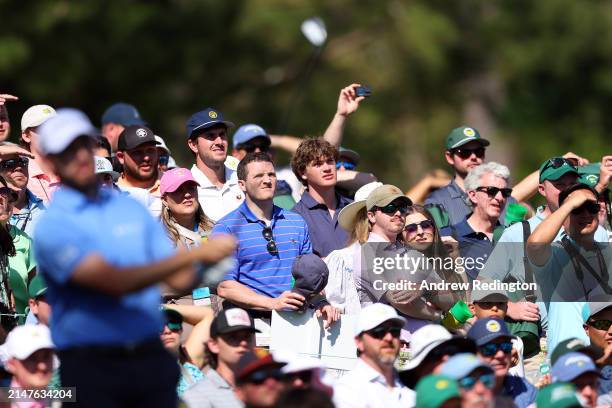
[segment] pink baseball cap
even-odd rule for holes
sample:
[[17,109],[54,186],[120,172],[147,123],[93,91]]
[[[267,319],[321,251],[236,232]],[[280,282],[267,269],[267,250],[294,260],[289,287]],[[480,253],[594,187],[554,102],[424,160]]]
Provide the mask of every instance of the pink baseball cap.
[[183,184],[190,181],[193,182],[199,186],[189,169],[183,168],[173,168],[173,169],[166,171],[163,175],[160,182],[160,191],[162,195],[166,194],[166,193],[175,191]]

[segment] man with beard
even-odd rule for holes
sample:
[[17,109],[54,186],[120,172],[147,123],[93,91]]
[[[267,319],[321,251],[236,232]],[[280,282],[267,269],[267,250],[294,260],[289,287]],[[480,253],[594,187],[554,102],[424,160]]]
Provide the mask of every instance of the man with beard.
[[[459,223],[450,228],[453,230],[453,236],[459,243],[459,249],[462,257],[476,260],[480,259],[483,265],[493,249],[494,241],[494,235],[498,230],[500,234],[502,227],[499,221],[501,215],[512,192],[512,188],[508,188],[509,172],[507,167],[494,162],[490,162],[473,168],[465,179],[464,185],[469,197],[472,213]],[[466,263],[466,272],[471,280],[475,280],[480,269],[474,260],[470,268]]]
[[126,127],[119,136],[116,156],[124,169],[117,183],[118,186],[146,206],[154,216],[159,216],[161,212],[161,198],[158,165],[158,159],[157,142],[152,131],[144,126],[135,125]]
[[6,181],[9,187],[17,192],[17,200],[12,203],[13,208],[11,217],[9,222],[24,232],[31,237],[33,236],[34,227],[39,217],[45,209],[43,201],[27,188],[29,179],[28,165],[30,160],[27,157],[14,154],[2,157],[0,164],[0,174]]
[[400,348],[400,333],[405,321],[392,307],[379,303],[365,307],[361,312],[355,334],[355,340],[359,358],[353,370],[341,377],[334,387],[334,400],[336,407],[341,408],[349,407],[353,408],[364,407],[374,408],[379,407],[411,407],[415,405],[415,392],[406,387],[400,382],[394,363]]

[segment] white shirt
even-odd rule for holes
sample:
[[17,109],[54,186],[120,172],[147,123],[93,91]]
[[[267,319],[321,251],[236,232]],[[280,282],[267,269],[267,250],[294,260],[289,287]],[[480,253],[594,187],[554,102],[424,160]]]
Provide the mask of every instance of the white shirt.
[[162,205],[161,198],[153,196],[147,189],[139,188],[137,187],[119,186],[120,189],[134,199],[139,202],[149,210],[151,214],[154,218],[159,219],[161,215]]
[[401,384],[396,374],[393,388],[388,388],[386,381],[383,375],[372,368],[361,359],[359,359],[356,364],[354,369],[340,378],[334,387],[334,403],[337,408],[391,408],[396,407],[409,408],[415,406],[416,398],[416,393],[410,389]]
[[341,310],[343,314],[357,315],[362,311],[354,275],[354,264],[359,264],[359,260],[361,255],[361,246],[358,241],[345,248],[333,251],[325,258],[325,262],[329,270],[328,282],[325,288],[326,298],[331,305]]
[[195,164],[191,167],[191,172],[199,185],[198,190],[198,201],[205,214],[215,222],[240,206],[246,196],[239,187],[236,171],[238,160],[229,155],[225,162],[225,176],[226,182],[220,189],[211,182]]

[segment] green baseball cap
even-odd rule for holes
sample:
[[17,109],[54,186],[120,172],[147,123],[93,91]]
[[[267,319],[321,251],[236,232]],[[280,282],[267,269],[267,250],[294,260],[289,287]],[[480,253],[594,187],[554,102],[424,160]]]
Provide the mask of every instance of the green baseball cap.
[[584,166],[578,167],[578,173],[579,175],[578,182],[589,185],[591,187],[595,187],[599,180],[600,170],[601,163],[592,163]]
[[554,157],[547,160],[540,166],[539,171],[539,182],[541,183],[546,180],[553,181],[557,180],[564,175],[569,173],[573,173],[578,175],[578,169],[562,157]]
[[461,398],[461,396],[457,382],[453,379],[449,377],[441,375],[429,375],[422,378],[418,383],[415,390],[417,394],[416,403],[416,408],[437,408],[447,401],[453,398]]
[[536,404],[537,408],[568,408],[581,407],[583,406],[578,398],[576,388],[572,383],[564,382],[558,382],[549,385],[539,390],[536,399]]
[[489,141],[481,137],[480,133],[475,128],[464,126],[453,129],[448,135],[446,143],[446,147],[448,150],[457,148],[463,145],[472,141],[479,141],[483,146],[487,146],[491,143]]
[[29,298],[34,299],[46,293],[47,289],[46,283],[40,274],[36,274],[31,281],[28,287],[28,292]]

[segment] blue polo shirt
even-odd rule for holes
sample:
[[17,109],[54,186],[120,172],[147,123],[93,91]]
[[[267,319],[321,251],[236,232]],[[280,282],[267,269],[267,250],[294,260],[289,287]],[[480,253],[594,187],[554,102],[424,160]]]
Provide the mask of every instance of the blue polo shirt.
[[338,222],[338,216],[341,209],[353,201],[336,193],[337,206],[333,218],[330,216],[329,209],[324,203],[318,203],[306,190],[302,195],[301,199],[292,210],[302,216],[308,225],[310,237],[313,248],[313,253],[320,257],[325,257],[334,250],[341,249],[347,246],[348,232],[341,227]]
[[131,198],[101,188],[95,198],[90,198],[71,188],[64,186],[55,193],[53,201],[38,222],[35,232],[34,248],[39,271],[43,274],[48,286],[47,299],[52,307],[51,330],[54,343],[60,349],[91,345],[117,345],[141,342],[157,337],[164,323],[158,307],[161,301],[159,289],[155,286],[119,297],[109,295],[76,285],[70,279],[76,267],[86,258],[94,254],[100,255],[109,263],[117,267],[129,267],[147,264],[171,256],[173,250],[160,223],[154,220],[146,208]]
[[[425,200],[425,204],[440,204],[447,212],[450,220],[448,224],[454,225],[463,221],[472,211],[469,198],[466,192],[459,187],[453,178],[451,182],[446,186],[433,191]],[[509,204],[518,202],[512,197],[508,197],[506,206],[505,206],[500,216],[500,222],[505,223],[506,209]]]
[[36,223],[46,208],[43,202],[43,200],[34,195],[29,189],[26,189],[27,203],[20,213],[13,213],[10,218],[9,223],[15,226],[27,234],[32,238],[34,232]]
[[222,233],[235,235],[238,241],[235,267],[226,274],[223,280],[234,280],[250,288],[259,294],[271,297],[279,297],[283,291],[292,289],[292,275],[291,270],[294,259],[299,255],[313,252],[307,226],[303,218],[299,215],[276,206],[273,207],[273,214],[270,226],[279,253],[272,256],[267,249],[268,242],[263,236],[264,222],[255,216],[244,201],[238,208],[219,220],[213,229],[211,235]]
[[470,281],[476,279],[482,266],[486,262],[494,247],[494,243],[490,240],[486,234],[474,231],[467,221],[467,216],[463,221],[453,226],[454,238],[459,242],[459,252],[461,257],[465,260],[467,257],[475,261],[464,265]]

